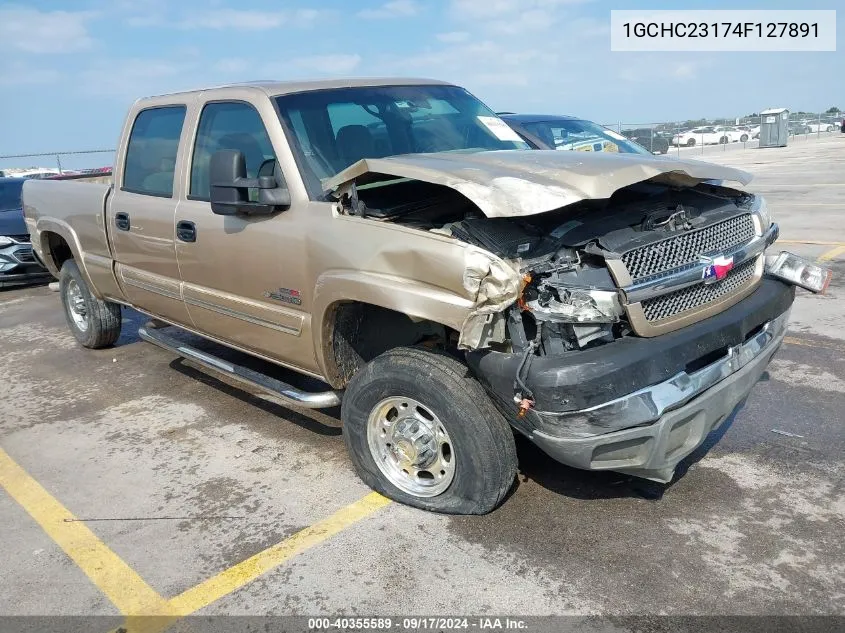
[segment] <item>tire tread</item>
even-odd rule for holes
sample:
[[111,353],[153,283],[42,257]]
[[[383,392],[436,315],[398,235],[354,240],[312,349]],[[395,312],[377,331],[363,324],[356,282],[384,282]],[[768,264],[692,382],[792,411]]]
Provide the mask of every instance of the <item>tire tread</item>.
[[[62,266],[59,277],[61,294],[66,320],[71,331],[79,343],[89,349],[99,349],[113,345],[120,336],[122,321],[121,308],[119,304],[99,299],[91,293],[74,259],[68,259]],[[87,331],[82,332],[77,329],[68,312],[68,307],[64,305],[65,289],[66,285],[70,279],[76,281],[85,296],[88,313],[89,322]]]

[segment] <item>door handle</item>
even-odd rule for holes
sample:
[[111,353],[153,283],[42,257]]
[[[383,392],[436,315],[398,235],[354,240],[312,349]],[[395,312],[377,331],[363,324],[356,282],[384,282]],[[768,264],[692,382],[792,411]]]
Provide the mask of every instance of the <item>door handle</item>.
[[196,242],[196,228],[194,222],[182,220],[176,223],[176,235],[179,240],[185,242]]
[[130,217],[128,213],[122,212],[116,213],[114,218],[115,226],[120,230],[125,231],[129,231],[131,226],[130,221]]

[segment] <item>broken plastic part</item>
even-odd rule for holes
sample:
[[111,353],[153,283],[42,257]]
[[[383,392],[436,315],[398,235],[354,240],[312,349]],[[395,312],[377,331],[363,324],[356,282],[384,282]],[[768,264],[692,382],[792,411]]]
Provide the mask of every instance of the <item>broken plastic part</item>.
[[504,261],[480,249],[467,247],[465,258],[465,269],[463,279],[463,284],[474,303],[474,307],[465,320],[461,328],[458,345],[459,349],[476,349],[489,346],[491,342],[504,342],[505,332],[503,310],[516,301],[520,282],[519,274]]
[[532,279],[531,274],[525,274],[522,278],[522,284],[521,282],[517,303],[521,310],[530,310],[524,298],[524,291],[527,285],[531,283]]
[[527,302],[527,306],[538,320],[544,320],[568,323],[613,323],[618,322],[623,311],[618,295],[615,291],[609,291],[557,288],[560,300],[553,298],[545,302],[540,298]]
[[815,265],[792,253],[783,251],[777,255],[765,255],[765,273],[818,294],[824,294],[832,278],[832,270]]

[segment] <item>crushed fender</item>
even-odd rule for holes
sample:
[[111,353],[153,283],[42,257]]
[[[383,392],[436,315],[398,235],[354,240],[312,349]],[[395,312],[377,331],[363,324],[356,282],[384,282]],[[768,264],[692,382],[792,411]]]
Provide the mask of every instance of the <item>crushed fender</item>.
[[503,311],[517,300],[520,282],[520,275],[504,261],[476,248],[466,248],[463,284],[474,303],[474,307],[465,320],[461,328],[458,345],[459,349],[477,349],[489,346],[490,342],[500,342],[505,340],[505,319]]

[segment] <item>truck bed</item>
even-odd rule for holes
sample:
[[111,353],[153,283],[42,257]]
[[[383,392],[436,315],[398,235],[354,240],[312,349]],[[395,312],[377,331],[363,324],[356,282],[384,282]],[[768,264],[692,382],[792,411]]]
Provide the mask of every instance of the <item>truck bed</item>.
[[[24,214],[35,252],[53,274],[58,275],[59,267],[50,255],[50,239],[52,234],[56,234],[69,244],[81,257],[80,267],[84,275],[90,278],[104,274],[111,275],[111,255],[106,228],[106,204],[112,189],[112,184],[85,182],[70,180],[29,180],[24,184],[23,191]],[[98,271],[89,270],[95,266]]]

